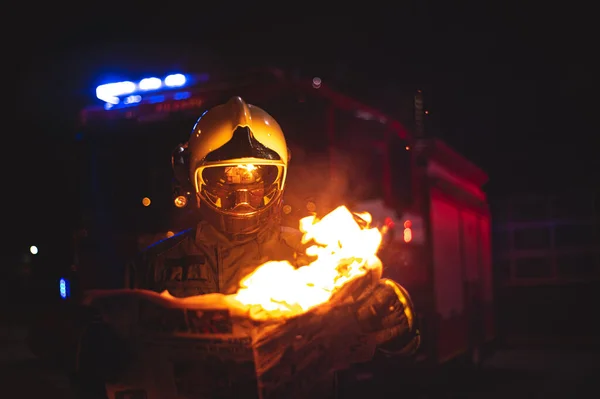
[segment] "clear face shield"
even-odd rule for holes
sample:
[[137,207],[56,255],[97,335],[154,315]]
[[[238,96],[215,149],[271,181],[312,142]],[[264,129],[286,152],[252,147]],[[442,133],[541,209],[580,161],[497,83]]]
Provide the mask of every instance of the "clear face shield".
[[278,198],[282,189],[281,185],[284,169],[281,165],[271,164],[249,163],[201,167],[196,172],[196,182],[198,191],[204,200],[220,213],[233,216],[249,216],[268,208],[270,203]]

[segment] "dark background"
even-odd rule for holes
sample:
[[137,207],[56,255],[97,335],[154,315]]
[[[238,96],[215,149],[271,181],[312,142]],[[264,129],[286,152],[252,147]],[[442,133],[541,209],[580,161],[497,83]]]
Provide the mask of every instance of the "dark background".
[[5,128],[7,187],[4,198],[14,248],[29,244],[31,232],[68,227],[70,199],[77,190],[69,176],[71,166],[65,160],[73,138],[77,113],[84,105],[94,102],[94,88],[108,79],[175,70],[232,69],[269,64],[299,70],[302,74],[328,79],[345,92],[394,114],[397,92],[419,88],[424,89],[431,130],[488,172],[491,178],[487,188],[492,197],[525,191],[556,191],[598,186],[597,130],[595,122],[595,68],[592,62],[596,48],[590,11],[573,2],[552,4],[540,2],[418,2],[402,4],[365,2],[332,4],[284,3],[274,8],[250,3],[128,4],[92,3],[23,7],[14,15],[15,28],[5,25],[6,46],[9,85],[16,85],[13,97],[5,100],[9,111]]
[[[499,1],[418,1],[406,2],[280,2],[277,7],[250,2],[89,2],[9,3],[3,9],[1,53],[4,83],[2,141],[2,264],[15,270],[32,244],[40,245],[40,254],[65,257],[80,191],[71,162],[79,110],[95,102],[94,87],[109,81],[172,73],[243,69],[253,66],[272,65],[319,77],[340,91],[393,115],[402,114],[400,93],[424,90],[429,133],[437,135],[489,173],[490,181],[485,188],[492,204],[515,193],[565,193],[571,197],[600,188],[597,117],[597,12],[585,2]],[[597,387],[598,352],[587,349],[589,342],[597,348],[597,281],[590,284],[568,284],[509,287],[497,293],[499,337],[514,335],[485,370],[428,376],[425,386],[441,394],[430,396],[475,398],[590,397],[586,392]],[[19,397],[68,397],[57,393],[56,385],[68,392],[68,381],[32,360],[0,363],[0,385],[21,390]],[[0,328],[1,360],[28,356],[23,332]],[[16,321],[31,318],[17,305],[32,293],[3,284],[1,316],[11,313]],[[383,380],[394,381],[399,377],[392,368]],[[553,334],[568,336],[558,347]],[[45,271],[46,255],[35,255]],[[372,395],[379,380],[365,386]],[[492,220],[498,228],[499,213],[492,213]],[[499,252],[496,238],[493,253]]]

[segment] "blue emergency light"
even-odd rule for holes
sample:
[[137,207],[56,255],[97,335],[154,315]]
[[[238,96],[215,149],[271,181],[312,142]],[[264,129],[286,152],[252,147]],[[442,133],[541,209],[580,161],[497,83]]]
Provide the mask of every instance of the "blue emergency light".
[[129,81],[114,82],[101,85],[96,88],[96,97],[108,104],[116,105],[121,103],[126,104],[134,104],[140,102],[142,98],[141,94],[162,89],[172,89],[184,87],[189,84],[189,79],[186,75],[179,73],[167,75],[164,79],[153,77],[144,78],[137,82]]
[[70,295],[70,285],[68,280],[63,278],[62,277],[59,281],[59,292],[62,299],[66,299],[71,296]]

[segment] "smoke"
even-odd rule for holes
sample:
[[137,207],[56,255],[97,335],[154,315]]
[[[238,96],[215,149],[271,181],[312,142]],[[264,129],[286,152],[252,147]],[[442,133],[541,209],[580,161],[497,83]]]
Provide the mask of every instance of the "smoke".
[[340,205],[345,205],[352,208],[353,203],[365,195],[366,185],[365,181],[369,179],[366,165],[361,160],[337,150],[335,154],[311,153],[300,147],[291,148],[292,156],[288,172],[287,183],[284,199],[285,204],[292,206],[292,212],[301,217],[308,215],[311,211],[309,203],[316,205],[315,213],[319,216],[323,216]]

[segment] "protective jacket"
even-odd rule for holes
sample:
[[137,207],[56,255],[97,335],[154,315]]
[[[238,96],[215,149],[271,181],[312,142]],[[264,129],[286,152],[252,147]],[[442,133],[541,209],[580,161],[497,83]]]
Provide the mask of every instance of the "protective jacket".
[[270,260],[286,260],[296,266],[301,266],[303,261],[300,231],[273,223],[256,234],[252,235],[241,241],[232,241],[207,222],[200,222],[197,227],[186,230],[174,236],[156,243],[144,251],[127,267],[125,287],[151,290],[159,293],[167,289],[172,296],[183,297],[212,293],[232,294],[236,292],[242,279],[262,264]]

